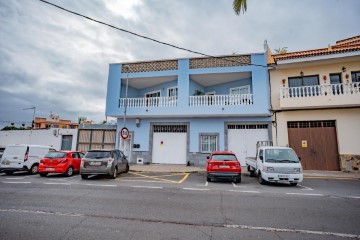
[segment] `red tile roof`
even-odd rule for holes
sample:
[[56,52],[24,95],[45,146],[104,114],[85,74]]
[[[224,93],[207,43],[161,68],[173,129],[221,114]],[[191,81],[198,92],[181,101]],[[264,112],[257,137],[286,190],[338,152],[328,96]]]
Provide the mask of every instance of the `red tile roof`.
[[269,64],[273,63],[280,60],[294,59],[301,58],[326,55],[340,53],[358,51],[360,51],[360,35],[354,37],[342,40],[337,41],[335,45],[331,46],[330,45],[326,48],[316,49],[303,51],[284,53],[286,54],[272,54],[270,59],[268,61]]

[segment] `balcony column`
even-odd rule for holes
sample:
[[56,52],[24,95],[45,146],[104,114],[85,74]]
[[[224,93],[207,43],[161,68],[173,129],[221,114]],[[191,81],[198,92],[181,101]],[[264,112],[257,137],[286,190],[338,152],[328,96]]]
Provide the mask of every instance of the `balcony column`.
[[177,83],[178,89],[178,103],[177,105],[182,108],[185,108],[189,106],[189,84],[190,86],[189,77],[189,60],[187,59],[179,59],[178,62],[178,79]]

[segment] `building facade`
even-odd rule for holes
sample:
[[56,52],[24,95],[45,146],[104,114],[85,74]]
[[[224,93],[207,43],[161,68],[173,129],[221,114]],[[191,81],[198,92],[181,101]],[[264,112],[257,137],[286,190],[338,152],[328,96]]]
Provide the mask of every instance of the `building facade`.
[[282,146],[291,146],[301,158],[304,169],[358,171],[360,166],[360,144],[359,140],[360,132],[360,36],[347,39],[338,41],[335,45],[324,48],[304,51],[273,55],[269,57],[270,69],[271,101],[273,116],[273,139],[276,144]]
[[[188,164],[205,165],[207,157],[212,150],[230,150],[236,153],[242,165],[245,165],[245,156],[255,156],[256,140],[269,140],[271,136],[271,123],[270,100],[267,61],[267,52],[253,54],[224,56],[212,58],[194,58],[110,64],[107,90],[106,109],[106,115],[117,118],[116,147],[123,150],[128,157],[131,163]],[[121,138],[119,132],[125,126],[130,131],[127,139]]]
[[74,123],[70,121],[72,120],[64,120],[59,118],[59,116],[54,116],[56,115],[51,114],[49,118],[49,119],[38,117],[37,116],[34,120],[34,129],[41,129],[58,128],[73,129],[77,129],[78,127],[78,123]]

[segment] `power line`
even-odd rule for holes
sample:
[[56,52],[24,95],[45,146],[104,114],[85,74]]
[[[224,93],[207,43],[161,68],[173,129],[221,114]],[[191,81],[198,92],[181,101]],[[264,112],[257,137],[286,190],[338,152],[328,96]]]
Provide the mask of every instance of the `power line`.
[[223,59],[223,60],[241,64],[242,65],[250,65],[262,67],[267,67],[267,66],[256,64],[248,63],[244,63],[239,61],[228,59],[224,57],[219,57],[210,55],[184,48],[168,43],[152,38],[132,32],[128,30],[121,28],[115,26],[98,20],[92,18],[84,15],[67,9],[60,6],[44,0],[38,0],[41,2],[45,3],[62,10],[70,13],[87,19],[94,22],[113,28],[120,31],[128,33],[135,36],[155,42],[161,44],[181,50],[200,55],[207,57]]

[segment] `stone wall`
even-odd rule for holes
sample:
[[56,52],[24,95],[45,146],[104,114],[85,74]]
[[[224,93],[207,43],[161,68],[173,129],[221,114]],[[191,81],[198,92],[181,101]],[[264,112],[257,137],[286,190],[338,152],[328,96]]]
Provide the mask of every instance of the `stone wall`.
[[340,165],[341,171],[348,172],[360,172],[360,155],[346,154],[340,154]]

